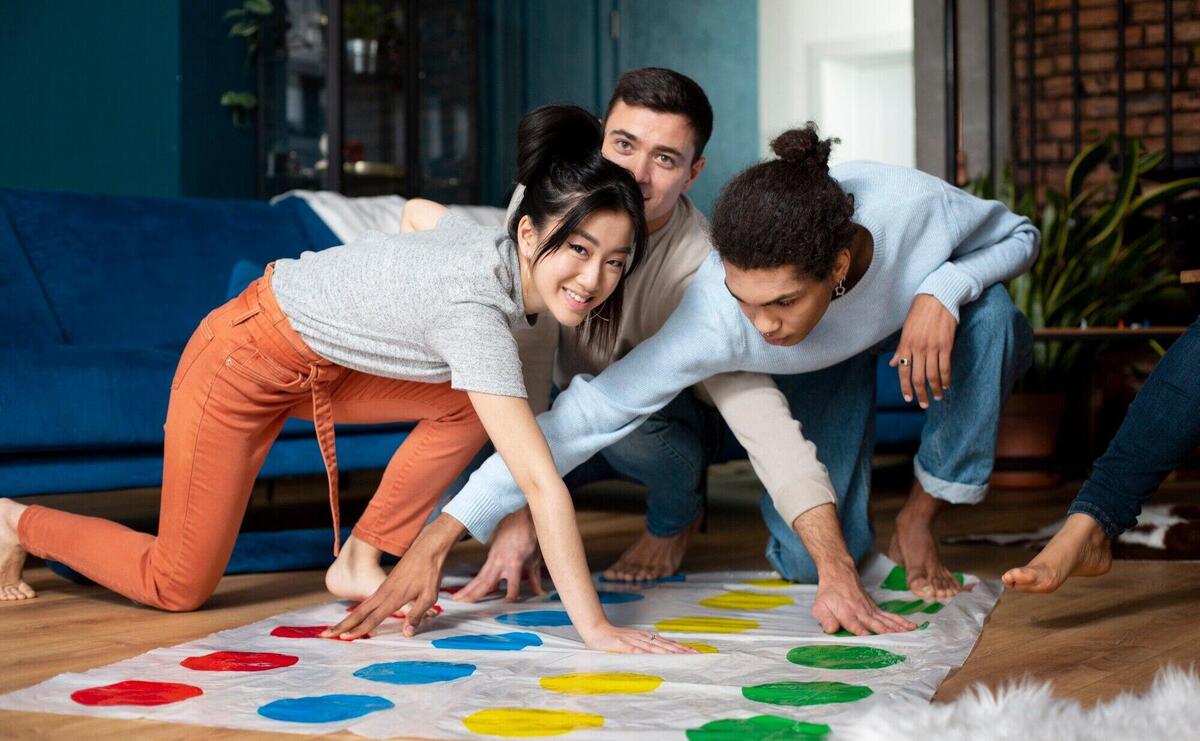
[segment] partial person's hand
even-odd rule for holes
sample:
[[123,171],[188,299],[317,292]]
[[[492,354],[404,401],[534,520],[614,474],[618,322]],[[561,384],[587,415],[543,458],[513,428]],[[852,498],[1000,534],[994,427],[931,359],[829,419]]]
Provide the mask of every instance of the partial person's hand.
[[928,408],[930,392],[935,400],[941,400],[945,389],[951,386],[951,359],[957,326],[957,321],[939,300],[930,294],[918,294],[914,299],[902,329],[898,347],[888,366],[897,369],[901,391],[906,401],[912,401],[914,393],[922,409]]
[[580,631],[586,646],[591,649],[619,653],[697,653],[697,649],[674,642],[655,632],[617,627],[609,623],[605,623],[586,633]]
[[534,594],[545,594],[541,573],[542,559],[530,510],[526,507],[505,517],[497,527],[485,564],[469,583],[454,594],[454,600],[468,603],[475,602],[497,590],[501,581],[507,582],[505,601],[514,602],[519,597],[522,578],[527,575]]
[[842,575],[821,575],[812,612],[824,632],[832,635],[842,627],[860,637],[872,633],[881,634],[914,630],[918,626],[904,618],[882,610],[864,590],[856,572],[851,570]]
[[321,633],[321,637],[351,640],[363,637],[398,610],[405,613],[403,634],[410,638],[436,602],[445,558],[462,528],[447,515],[442,515],[425,529],[373,595],[363,602],[341,622]]

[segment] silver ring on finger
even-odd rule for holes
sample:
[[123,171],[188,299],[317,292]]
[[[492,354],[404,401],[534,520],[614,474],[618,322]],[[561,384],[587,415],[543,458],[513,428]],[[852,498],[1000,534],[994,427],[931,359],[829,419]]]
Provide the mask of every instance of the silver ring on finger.
[[900,357],[898,360],[898,365],[902,367],[906,367],[911,365],[911,360],[907,357]]

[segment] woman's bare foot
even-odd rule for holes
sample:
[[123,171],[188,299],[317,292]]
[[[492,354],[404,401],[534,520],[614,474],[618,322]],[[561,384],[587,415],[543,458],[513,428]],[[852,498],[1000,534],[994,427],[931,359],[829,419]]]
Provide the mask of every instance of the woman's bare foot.
[[1063,527],[1028,565],[1008,570],[1002,577],[1006,586],[1024,592],[1047,593],[1055,591],[1070,576],[1097,576],[1105,574],[1111,569],[1112,561],[1111,543],[1096,520],[1086,514],[1076,513],[1069,516]]
[[649,581],[675,574],[678,570],[685,555],[690,534],[697,529],[699,520],[694,524],[675,536],[659,537],[644,531],[637,541],[627,549],[611,567],[602,574],[606,579],[614,581]]
[[904,566],[910,591],[923,598],[949,599],[962,590],[962,586],[941,561],[932,527],[933,523],[944,504],[927,493],[918,482],[914,482],[909,498],[896,518],[896,529],[889,544],[888,555],[893,561]]
[[12,601],[29,599],[36,597],[36,593],[21,577],[27,553],[20,544],[17,532],[17,524],[26,506],[17,503],[10,499],[0,499],[0,601]]
[[372,596],[386,578],[386,573],[380,565],[381,550],[362,541],[351,535],[341,549],[337,558],[327,571],[324,581],[329,592],[340,598],[362,601]]

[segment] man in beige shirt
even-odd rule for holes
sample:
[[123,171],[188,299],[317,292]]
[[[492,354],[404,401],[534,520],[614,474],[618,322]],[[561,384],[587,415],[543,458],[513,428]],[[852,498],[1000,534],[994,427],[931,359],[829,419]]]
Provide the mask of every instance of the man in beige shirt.
[[[570,474],[566,481],[573,487],[591,480],[622,478],[646,484],[650,491],[645,531],[604,574],[610,580],[646,580],[675,573],[683,558],[689,536],[702,514],[704,473],[719,443],[721,427],[715,406],[744,447],[770,498],[769,504],[806,547],[820,574],[815,616],[824,625],[834,623],[865,634],[864,625],[879,626],[880,609],[865,593],[842,535],[836,509],[837,497],[825,466],[817,459],[815,446],[805,440],[786,399],[768,375],[738,372],[710,378],[702,386],[684,392],[635,431]],[[605,118],[604,157],[628,169],[642,187],[651,238],[641,265],[625,284],[624,322],[612,351],[600,355],[581,348],[570,329],[560,328],[556,338],[546,326],[520,339],[527,381],[545,376],[556,345],[554,381],[564,388],[577,373],[597,374],[656,332],[678,305],[688,284],[710,251],[706,220],[685,195],[704,167],[703,150],[712,131],[712,110],[702,89],[691,79],[670,70],[648,68],[626,72],[618,81]],[[507,599],[516,599],[523,575],[541,593],[540,560],[528,508],[507,517],[497,528],[487,561],[474,580],[456,594],[457,599],[476,600],[507,581]]]

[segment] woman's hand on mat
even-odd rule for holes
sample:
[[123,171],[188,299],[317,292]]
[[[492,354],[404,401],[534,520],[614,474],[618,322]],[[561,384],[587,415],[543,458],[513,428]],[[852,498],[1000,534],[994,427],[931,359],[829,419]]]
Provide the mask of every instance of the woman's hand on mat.
[[883,610],[866,594],[856,571],[850,568],[841,574],[821,574],[812,612],[824,632],[831,634],[843,628],[859,636],[915,630],[917,626],[908,620]]
[[619,653],[697,653],[697,649],[674,642],[654,632],[634,629],[621,628],[606,622],[590,630],[580,632],[586,646],[591,649]]
[[534,595],[546,594],[542,583],[542,561],[530,508],[526,507],[505,517],[498,526],[485,563],[473,579],[453,596],[456,601],[475,602],[497,590],[501,581],[506,583],[505,601],[514,602],[519,597],[522,578],[527,577]]
[[320,637],[353,640],[365,636],[397,611],[405,612],[403,634],[411,637],[436,602],[445,559],[464,528],[450,516],[442,514],[426,528],[373,595],[363,602],[341,622],[323,632]]
[[958,322],[939,300],[930,294],[918,294],[914,299],[902,329],[897,349],[888,365],[897,369],[901,391],[906,401],[912,401],[914,393],[922,409],[928,408],[930,392],[935,400],[941,400],[945,389],[951,386],[951,356]]

